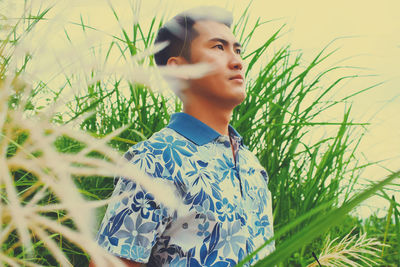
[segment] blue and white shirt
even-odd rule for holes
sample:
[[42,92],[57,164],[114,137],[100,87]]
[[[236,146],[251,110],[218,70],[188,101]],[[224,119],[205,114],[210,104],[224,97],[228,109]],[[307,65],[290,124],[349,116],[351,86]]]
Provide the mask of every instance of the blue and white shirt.
[[[184,203],[185,211],[172,210],[157,202],[154,196],[142,189],[140,185],[128,179],[118,179],[113,195],[118,195],[127,191],[131,192],[130,196],[118,202],[109,205],[97,236],[97,242],[109,252],[120,257],[143,263],[148,262],[148,266],[234,266],[248,254],[264,243],[273,236],[271,197],[268,187],[268,175],[253,153],[245,147],[239,134],[229,125],[229,137],[221,135],[210,127],[186,113],[177,113],[172,115],[169,125],[155,134],[149,139],[134,146],[125,154],[125,158],[155,178],[168,180],[175,185]],[[251,262],[264,257],[274,250],[273,241],[263,249]],[[235,152],[233,157],[232,146]]]

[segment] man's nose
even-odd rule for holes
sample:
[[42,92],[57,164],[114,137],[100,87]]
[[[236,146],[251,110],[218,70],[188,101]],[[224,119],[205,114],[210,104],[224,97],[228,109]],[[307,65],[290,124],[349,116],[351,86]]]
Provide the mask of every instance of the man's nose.
[[232,69],[236,69],[241,70],[243,69],[243,61],[240,55],[235,53],[234,52],[231,56],[229,63],[229,67]]

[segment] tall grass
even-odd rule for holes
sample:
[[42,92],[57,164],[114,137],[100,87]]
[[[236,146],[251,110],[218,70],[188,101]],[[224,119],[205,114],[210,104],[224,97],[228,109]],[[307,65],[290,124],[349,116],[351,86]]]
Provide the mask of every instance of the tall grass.
[[[297,236],[302,230],[329,215],[342,202],[346,202],[349,198],[354,186],[357,182],[362,167],[358,166],[356,152],[361,136],[354,133],[365,123],[352,123],[350,114],[351,106],[343,105],[345,101],[341,99],[334,101],[328,97],[346,80],[356,77],[351,74],[338,78],[326,85],[321,84],[325,76],[343,68],[337,65],[314,76],[312,71],[333,55],[328,44],[309,65],[302,65],[301,54],[293,55],[289,46],[283,47],[269,57],[267,63],[259,67],[258,74],[250,79],[248,86],[248,96],[243,104],[236,108],[232,122],[245,139],[250,148],[256,151],[262,165],[266,167],[271,178],[269,185],[273,193],[274,225],[278,234],[286,226],[306,214],[310,214],[276,237],[278,246],[288,240],[293,243],[292,236]],[[249,63],[247,73],[261,60],[265,60],[265,55],[269,48],[279,37],[280,29],[268,39],[258,48],[246,54],[245,58]],[[304,259],[311,258],[309,241],[298,239],[296,247],[300,249],[295,259],[281,254],[276,259],[283,260],[285,266],[298,263],[306,264]],[[320,114],[334,108],[339,105],[345,107],[342,120],[331,122],[319,121]],[[313,133],[313,129],[321,126],[336,128],[336,133],[305,143]],[[236,28],[242,32],[250,25],[245,25],[245,19],[240,19]],[[251,34],[263,23],[257,23],[250,31],[246,38],[251,39]],[[264,266],[272,266],[276,262],[267,261]],[[325,234],[322,228],[318,235]]]
[[[29,36],[32,25],[41,21],[49,9],[45,9],[36,16],[23,17],[13,25],[1,43],[0,108],[1,112],[0,125],[0,188],[1,192],[0,213],[0,240],[1,246],[0,261],[10,266],[35,266],[42,265],[83,266],[87,264],[87,252],[91,255],[99,266],[108,266],[111,261],[117,266],[121,266],[118,260],[111,255],[105,253],[97,246],[92,237],[94,225],[92,219],[93,212],[96,207],[105,205],[111,200],[90,202],[82,195],[91,196],[75,186],[75,181],[89,177],[111,177],[118,175],[130,178],[134,173],[135,181],[142,183],[162,202],[170,206],[179,206],[171,186],[163,182],[148,178],[148,175],[121,160],[121,155],[107,144],[125,128],[119,129],[99,140],[67,123],[52,123],[53,115],[32,108],[37,92],[22,76],[30,74],[25,71],[26,64],[32,56],[22,50]],[[24,59],[21,64],[18,55],[22,55]]]
[[[107,203],[106,199],[112,191],[112,175],[126,175],[140,172],[128,166],[118,169],[119,155],[132,145],[147,138],[166,125],[171,113],[182,110],[181,102],[167,93],[154,91],[164,86],[160,83],[150,81],[155,69],[150,51],[157,30],[164,21],[164,16],[154,16],[147,28],[139,22],[120,26],[120,34],[110,36],[109,43],[102,43],[100,48],[81,52],[101,62],[98,66],[62,73],[64,80],[59,87],[49,88],[49,82],[21,79],[33,55],[25,54],[22,62],[15,59],[23,36],[29,34],[34,25],[44,22],[50,9],[43,9],[34,16],[28,12],[14,24],[8,35],[1,44],[0,124],[1,172],[1,235],[2,251],[0,260],[11,265],[19,264],[68,265],[68,260],[75,266],[86,266],[89,254],[100,262],[103,258],[97,254],[98,250],[89,237],[89,222],[80,220],[80,213]],[[289,46],[282,47],[273,54],[269,52],[282,33],[283,27],[253,51],[246,51],[244,58],[247,63],[247,99],[235,109],[231,123],[241,134],[249,148],[255,152],[270,176],[270,188],[273,198],[276,251],[268,257],[258,262],[257,266],[292,265],[306,265],[313,262],[312,253],[319,254],[323,249],[325,237],[337,225],[360,203],[395,180],[399,172],[364,190],[356,193],[354,187],[364,166],[357,162],[357,148],[361,139],[360,128],[367,124],[353,122],[351,118],[351,105],[347,105],[348,99],[331,99],[330,95],[346,80],[356,77],[352,72],[327,84],[324,78],[343,67],[336,66],[315,75],[313,71],[334,54],[330,46],[324,47],[311,63],[305,65],[300,54],[293,54]],[[248,8],[233,29],[246,49],[255,33],[269,25],[259,20],[253,25],[248,25]],[[40,90],[53,92],[45,106],[55,101],[64,107],[58,114],[49,109],[43,114],[37,107],[42,100]],[[400,230],[398,204],[392,201],[397,241],[393,241],[393,233],[387,230],[385,243],[400,246]],[[342,118],[334,122],[320,121],[321,113],[333,110],[338,106],[344,107]],[[336,130],[320,139],[310,138],[319,127],[327,127]],[[98,30],[80,21],[72,24],[87,34]],[[115,59],[132,72],[124,72],[114,67]],[[342,238],[354,225],[343,225]],[[134,177],[148,186],[151,180],[139,177]],[[74,40],[66,29],[66,39],[73,44]],[[120,21],[118,13],[110,6],[116,21]],[[26,211],[30,204],[36,208],[30,214]],[[78,245],[83,242],[92,245],[83,248]],[[384,252],[388,254],[392,247],[386,247]],[[69,99],[66,92],[75,92]],[[157,186],[152,186],[157,197]],[[86,203],[89,199],[99,201]]]

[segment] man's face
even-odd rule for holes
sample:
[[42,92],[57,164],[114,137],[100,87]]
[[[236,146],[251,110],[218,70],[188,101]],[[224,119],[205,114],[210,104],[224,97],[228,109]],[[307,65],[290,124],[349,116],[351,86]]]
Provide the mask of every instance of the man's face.
[[199,79],[193,79],[189,81],[189,87],[192,95],[196,97],[201,97],[219,105],[235,106],[241,103],[244,99],[246,95],[245,90],[243,62],[241,56],[241,47],[232,33],[229,27],[220,23],[212,21],[199,21],[194,24],[194,29],[198,34],[192,41],[191,46],[190,63],[209,63],[213,69],[211,73]]

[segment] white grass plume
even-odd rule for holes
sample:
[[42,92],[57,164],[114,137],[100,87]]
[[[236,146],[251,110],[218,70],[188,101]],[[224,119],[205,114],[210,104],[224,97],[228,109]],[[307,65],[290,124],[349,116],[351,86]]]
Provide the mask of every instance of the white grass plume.
[[[385,246],[375,238],[367,238],[366,233],[362,234],[357,237],[357,235],[351,235],[354,229],[347,234],[347,235],[336,244],[338,238],[330,240],[329,235],[326,240],[324,248],[318,258],[318,260],[322,266],[332,267],[337,266],[379,266],[380,257],[378,253],[380,251],[379,247]],[[307,267],[316,267],[320,265],[315,261]]]
[[[67,125],[57,126],[45,121],[34,118],[25,119],[22,110],[8,110],[4,122],[3,134],[0,140],[0,145],[3,149],[0,160],[1,172],[0,178],[5,190],[7,203],[1,203],[1,217],[7,225],[0,234],[2,240],[6,239],[5,235],[16,228],[25,248],[30,248],[30,232],[40,237],[62,266],[67,266],[61,251],[54,251],[57,247],[51,239],[46,230],[56,231],[63,234],[65,238],[70,239],[77,244],[85,244],[85,249],[90,253],[86,244],[92,241],[91,252],[97,252],[91,234],[93,227],[91,215],[97,202],[89,202],[81,196],[78,189],[73,182],[73,176],[90,176],[95,175],[111,177],[115,175],[133,179],[154,195],[156,199],[170,207],[177,208],[179,201],[172,186],[166,182],[151,178],[145,173],[131,164],[121,159],[121,155],[112,149],[106,144],[110,137],[103,140],[95,138],[83,132],[78,131]],[[67,211],[67,218],[72,219],[76,225],[77,231],[69,229],[38,214],[47,208],[38,202],[44,197],[44,192],[48,189],[59,198],[59,204],[53,204],[52,210],[59,208]],[[27,203],[17,190],[13,182],[12,171],[19,169],[32,173],[38,180],[35,185],[40,189],[32,191],[33,197]],[[85,144],[86,148],[74,155],[63,154],[55,150],[54,142],[58,136],[68,136]],[[16,135],[15,131],[22,131],[28,133],[28,138],[24,143],[19,145],[14,155],[7,156],[7,148]],[[88,157],[87,154],[92,151],[100,151],[107,159]],[[100,201],[101,204],[105,204],[109,201]],[[41,155],[34,156],[39,150]],[[101,259],[97,258],[97,262],[101,263]]]
[[[80,193],[73,180],[77,176],[99,176],[106,177],[121,176],[139,183],[159,201],[171,208],[179,210],[181,204],[172,185],[162,180],[149,177],[146,173],[124,160],[121,155],[107,145],[113,136],[117,135],[122,129],[102,139],[95,138],[71,125],[56,125],[51,122],[52,114],[27,115],[25,108],[31,93],[30,81],[24,81],[22,77],[35,77],[35,73],[22,73],[17,77],[14,72],[21,64],[21,60],[27,52],[34,51],[41,54],[43,49],[29,50],[27,44],[34,32],[21,39],[21,46],[5,44],[0,52],[11,56],[6,75],[0,82],[0,191],[2,195],[0,206],[0,246],[15,232],[17,236],[15,243],[9,245],[19,249],[25,253],[30,250],[35,255],[34,245],[39,239],[61,266],[72,266],[53,237],[54,234],[59,234],[89,253],[98,266],[109,266],[110,261],[116,266],[123,266],[118,259],[102,250],[94,241],[92,236],[94,211],[99,205],[105,205],[126,196],[124,194],[107,200],[95,201],[88,201]],[[132,82],[146,82],[143,68],[132,63],[132,61],[144,58],[139,55],[126,61],[129,70],[138,70],[128,73],[119,68],[111,69],[107,74],[114,72]],[[55,141],[62,136],[67,136],[85,145],[82,150],[75,154],[64,154],[56,150]],[[35,261],[36,256],[17,258],[10,256],[7,249],[0,252],[0,262],[13,266],[39,266]],[[17,180],[14,174],[19,169],[35,177],[27,189],[22,190],[16,184]],[[19,105],[9,108],[10,95],[21,94]],[[62,215],[59,219],[52,218],[44,213],[61,211]],[[50,192],[58,200],[50,203],[43,203]],[[96,158],[88,156],[93,151],[100,153],[105,158]],[[74,228],[64,225],[65,220],[73,221]],[[26,140],[22,142],[16,141],[21,134],[26,135]],[[146,56],[160,46],[145,51]],[[19,78],[19,88],[12,82]],[[58,29],[62,20],[55,22]],[[15,152],[10,152],[11,147],[15,147]]]

